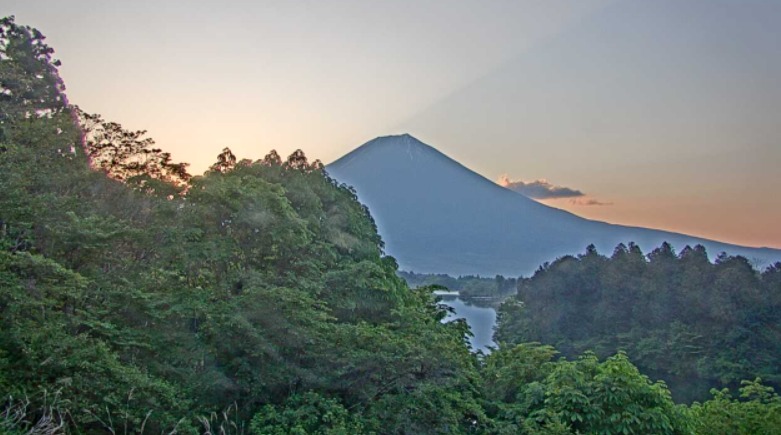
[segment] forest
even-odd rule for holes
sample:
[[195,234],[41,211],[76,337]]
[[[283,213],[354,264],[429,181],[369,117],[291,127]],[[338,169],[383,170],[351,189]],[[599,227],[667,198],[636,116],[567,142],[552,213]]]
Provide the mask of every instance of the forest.
[[[584,257],[559,259],[519,285],[519,298],[503,309],[499,335],[505,343],[489,355],[471,354],[464,342],[468,329],[464,322],[441,323],[445,313],[427,287],[412,290],[397,274],[396,260],[383,254],[383,245],[368,210],[358,202],[354,190],[331,179],[318,161],[310,162],[300,150],[283,160],[274,150],[260,160],[239,159],[225,148],[208,171],[195,177],[145,135],[81,110],[67,99],[53,51],[39,31],[7,17],[0,20],[0,434],[434,434],[548,434],[589,433],[732,434],[777,433],[781,425],[781,399],[764,380],[775,383],[773,335],[778,332],[779,265],[758,276],[742,259],[723,258],[715,265],[703,263],[699,252],[668,259],[664,249],[639,265],[634,248],[615,256],[637,281],[686,280],[687,290],[701,284],[696,295],[647,287],[617,294],[636,298],[643,310],[611,314],[627,302],[572,286],[575,300],[555,301],[560,293],[532,290],[534,284],[553,277],[557,269],[571,267],[570,280],[588,280],[592,287],[617,261],[589,252]],[[730,376],[708,395],[689,405],[675,402],[665,382],[651,380],[667,371],[686,376]],[[635,347],[610,346],[610,331],[593,312],[590,303],[628,335],[625,340],[639,339]],[[582,321],[582,332],[604,337],[589,343],[569,328]],[[526,318],[551,319],[558,313],[561,322],[532,325]],[[670,367],[656,355],[682,359]],[[616,270],[616,287],[631,284]],[[687,310],[694,311],[709,323],[700,325]],[[668,319],[680,319],[677,326],[663,329]]]
[[703,246],[684,247],[677,256],[669,244],[665,243],[645,256],[635,244],[617,246],[611,257],[601,256],[591,245],[583,255],[563,257],[541,267],[533,277],[520,280],[517,297],[501,307],[497,338],[506,344],[535,341],[555,346],[564,356],[572,357],[588,350],[604,358],[623,349],[643,373],[666,381],[677,401],[687,402],[706,399],[710,388],[738,387],[742,379],[758,376],[777,387],[781,380],[781,264],[775,264],[759,274],[745,258],[719,255],[712,264]]

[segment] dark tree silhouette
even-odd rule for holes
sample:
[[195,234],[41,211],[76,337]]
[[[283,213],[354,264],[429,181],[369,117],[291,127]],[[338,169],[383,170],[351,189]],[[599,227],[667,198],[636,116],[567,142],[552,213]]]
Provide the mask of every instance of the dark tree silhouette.
[[209,169],[214,172],[226,173],[232,170],[236,166],[237,162],[236,156],[232,152],[229,148],[225,147],[222,151],[217,157],[217,162],[213,164]]
[[183,188],[192,176],[187,172],[188,163],[172,163],[170,154],[154,147],[155,142],[152,138],[144,137],[148,133],[144,130],[132,131],[124,129],[120,123],[105,121],[99,114],[89,114],[75,107],[84,136],[84,146],[92,167],[103,171],[111,177],[118,180],[134,182],[143,186],[148,179],[160,180]]

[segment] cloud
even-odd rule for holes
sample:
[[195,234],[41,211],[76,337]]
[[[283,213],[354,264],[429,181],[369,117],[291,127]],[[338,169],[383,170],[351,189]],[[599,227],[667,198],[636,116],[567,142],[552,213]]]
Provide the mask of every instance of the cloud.
[[557,186],[544,179],[540,179],[530,182],[526,182],[518,180],[514,181],[506,175],[502,175],[497,182],[499,185],[519,193],[536,200],[560,199],[570,198],[570,203],[574,205],[583,206],[612,206],[613,202],[603,202],[593,198],[588,197],[585,193],[579,190],[561,186]]
[[611,202],[602,202],[595,199],[571,199],[570,201],[572,204],[584,206],[610,206],[614,204]]
[[534,199],[578,198],[586,195],[579,190],[554,185],[543,179],[536,180],[531,182],[515,181],[504,175],[499,178],[498,184],[504,187]]

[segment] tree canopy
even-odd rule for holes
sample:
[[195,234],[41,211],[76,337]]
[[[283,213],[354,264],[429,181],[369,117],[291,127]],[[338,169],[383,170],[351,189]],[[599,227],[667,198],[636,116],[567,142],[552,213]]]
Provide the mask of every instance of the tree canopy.
[[531,278],[521,280],[517,296],[501,308],[497,336],[500,341],[511,343],[534,341],[552,345],[569,358],[591,349],[603,358],[624,349],[643,372],[665,380],[679,401],[689,401],[706,398],[710,388],[738,387],[741,380],[759,376],[775,385],[781,383],[781,337],[779,333],[781,322],[781,264],[775,264],[759,274],[745,258],[722,255],[712,264],[702,246],[686,247],[677,255],[667,243],[644,256],[636,245],[618,246],[610,258],[601,255],[592,249],[581,255],[563,257],[543,267]]

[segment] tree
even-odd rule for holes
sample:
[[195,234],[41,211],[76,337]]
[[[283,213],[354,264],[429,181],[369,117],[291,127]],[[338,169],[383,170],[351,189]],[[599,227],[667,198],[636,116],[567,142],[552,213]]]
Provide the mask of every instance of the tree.
[[665,384],[660,382],[653,383],[634,366],[622,352],[600,363],[593,354],[586,354],[574,362],[558,364],[546,381],[545,407],[548,415],[562,423],[567,424],[576,431],[586,433],[617,434],[637,433],[674,434],[692,433],[685,408],[675,405]]
[[622,352],[600,362],[593,353],[587,353],[572,361],[552,359],[557,352],[552,347],[531,343],[525,343],[516,346],[501,348],[486,357],[481,371],[487,411],[494,419],[500,433],[580,433],[625,434],[631,433],[678,434],[691,433],[685,409],[674,404],[665,384],[660,382],[653,383],[636,368]]
[[119,123],[105,121],[100,115],[87,113],[77,108],[76,110],[84,136],[84,146],[92,167],[106,173],[109,177],[148,189],[151,180],[158,180],[179,189],[183,189],[192,177],[187,171],[188,163],[175,163],[171,161],[171,154],[152,146],[156,143],[152,138],[144,137],[148,133],[144,130],[134,131],[126,130]]
[[7,130],[10,126],[27,118],[53,115],[67,109],[67,100],[64,93],[65,87],[58,73],[60,62],[52,57],[54,50],[45,43],[45,38],[39,31],[28,26],[17,25],[13,16],[0,19],[0,140],[8,136]]
[[262,163],[267,166],[274,166],[278,167],[282,165],[282,160],[276,150],[272,150],[263,158]]
[[363,433],[364,429],[363,424],[352,415],[337,400],[324,397],[314,392],[308,392],[292,396],[281,407],[269,405],[265,406],[253,418],[250,424],[250,433],[260,435],[285,435],[289,434],[312,435],[346,435]]
[[697,433],[707,434],[762,435],[777,434],[781,425],[781,399],[775,392],[773,388],[763,385],[760,378],[753,381],[742,381],[740,391],[740,399],[732,398],[729,389],[715,390],[711,391],[713,398],[703,403],[696,403],[691,407],[694,426]]
[[322,163],[318,160],[316,160],[310,164],[307,158],[302,150],[298,149],[289,156],[285,162],[284,166],[289,169],[299,170],[304,172],[319,171],[323,169]]
[[218,160],[209,169],[214,172],[226,173],[233,169],[236,165],[237,161],[236,156],[232,153],[230,149],[226,147],[222,151],[217,157]]

